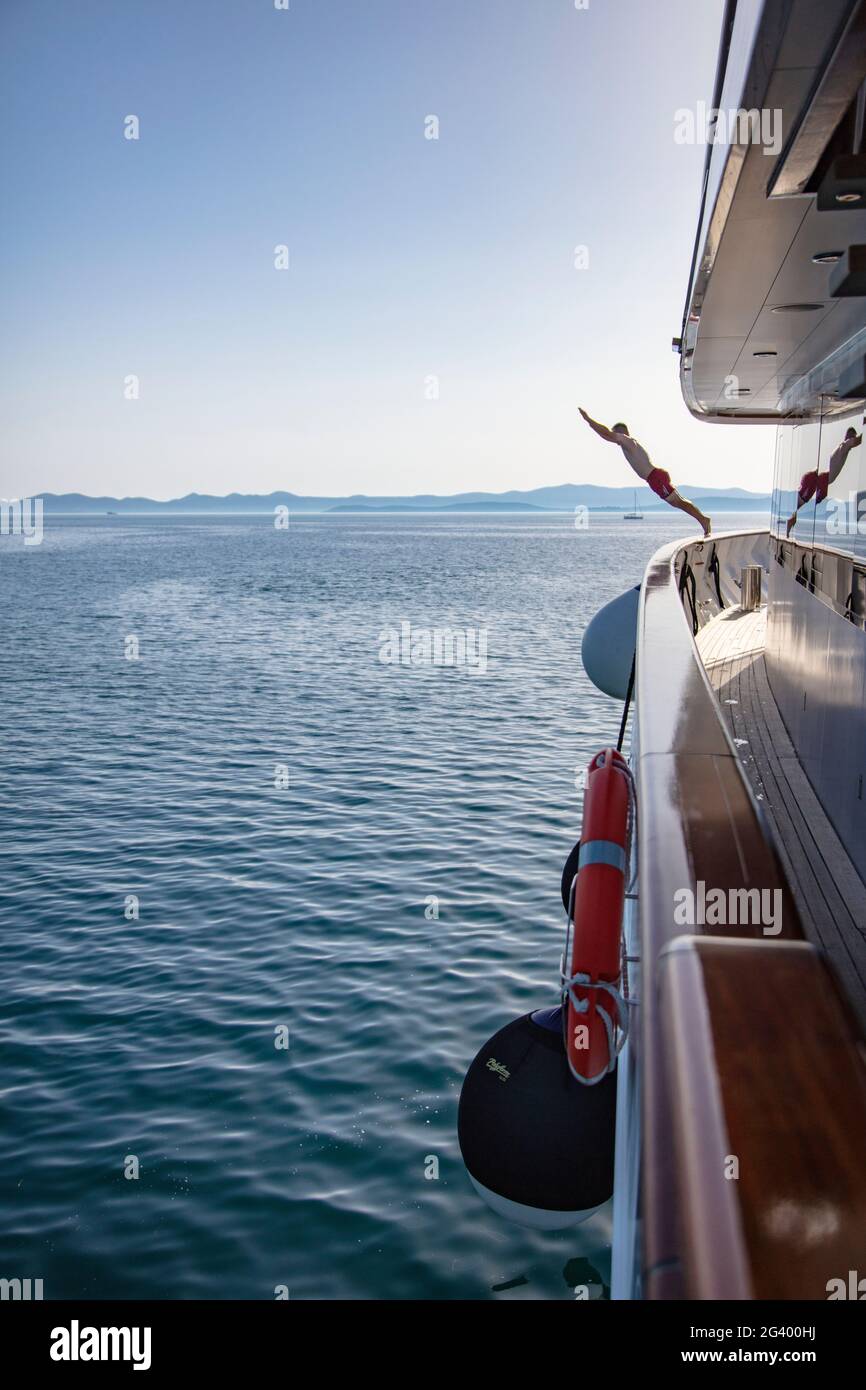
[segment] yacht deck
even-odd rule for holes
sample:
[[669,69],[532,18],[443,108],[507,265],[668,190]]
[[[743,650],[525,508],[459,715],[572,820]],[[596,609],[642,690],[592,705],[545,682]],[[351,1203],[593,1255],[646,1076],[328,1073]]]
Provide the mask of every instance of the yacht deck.
[[825,951],[841,979],[861,1024],[866,1028],[866,887],[847,855],[797,757],[769,685],[764,659],[766,608],[752,613],[730,607],[705,626],[696,637],[697,647],[747,777],[771,829],[804,928],[810,940]]

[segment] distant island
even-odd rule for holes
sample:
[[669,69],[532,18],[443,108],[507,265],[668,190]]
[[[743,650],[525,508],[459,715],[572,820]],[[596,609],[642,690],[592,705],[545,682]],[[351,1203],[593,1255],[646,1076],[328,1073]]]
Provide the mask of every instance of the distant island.
[[417,506],[409,502],[384,505],[376,505],[347,502],[328,509],[332,513],[369,513],[376,514],[402,512],[416,513],[420,511],[429,512],[440,512],[502,511],[539,512],[552,510],[532,503],[513,501],[483,501],[477,502],[448,503],[440,506]]
[[[513,490],[502,493],[471,492],[448,495],[383,496],[313,497],[284,491],[265,494],[232,493],[225,496],[191,493],[175,499],[157,500],[144,497],[93,497],[78,493],[40,493],[45,514],[66,515],[235,514],[267,514],[282,506],[292,513],[314,513],[359,514],[367,513],[546,512],[573,512],[578,505],[594,511],[631,511],[635,500],[644,512],[666,507],[648,487],[605,487],[589,484],[564,484],[521,491]],[[722,489],[682,484],[683,494],[700,500],[705,511],[768,512],[771,500],[770,493],[757,493],[738,488]]]

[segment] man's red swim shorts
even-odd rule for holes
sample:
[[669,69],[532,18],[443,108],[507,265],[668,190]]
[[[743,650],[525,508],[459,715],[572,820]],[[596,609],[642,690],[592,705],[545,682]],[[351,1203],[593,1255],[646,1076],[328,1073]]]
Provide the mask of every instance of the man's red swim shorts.
[[653,492],[663,500],[667,500],[675,490],[672,484],[670,476],[666,470],[659,468],[653,468],[646,480],[647,484]]
[[804,474],[801,480],[798,494],[800,506],[805,505],[814,496],[818,505],[826,499],[829,483],[829,474],[812,471]]

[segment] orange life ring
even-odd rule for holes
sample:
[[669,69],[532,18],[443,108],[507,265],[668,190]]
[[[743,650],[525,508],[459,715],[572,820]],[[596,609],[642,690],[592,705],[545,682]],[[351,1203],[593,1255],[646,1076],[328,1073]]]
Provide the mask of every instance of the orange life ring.
[[566,1020],[566,1049],[571,1072],[584,1084],[595,1084],[612,1070],[628,1029],[627,1006],[621,994],[621,932],[628,866],[630,809],[633,783],[627,762],[611,747],[598,754],[589,765],[585,796],[578,871],[572,887],[570,968],[566,957],[563,962],[563,1015]]

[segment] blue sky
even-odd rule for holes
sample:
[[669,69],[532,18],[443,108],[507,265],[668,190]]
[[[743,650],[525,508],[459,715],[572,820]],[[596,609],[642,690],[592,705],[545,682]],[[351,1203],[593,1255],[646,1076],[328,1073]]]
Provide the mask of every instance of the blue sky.
[[[674,143],[674,111],[711,96],[723,0],[591,0],[584,10],[565,0],[292,0],[288,12],[261,0],[6,0],[0,9],[0,165],[7,208],[0,237],[4,331],[0,367],[4,496],[71,490],[113,495],[288,490],[314,494],[439,492],[589,481],[627,485],[631,477],[619,453],[595,439],[577,417],[578,403],[608,422],[621,417],[677,481],[764,488],[770,484],[774,430],[697,424],[682,405],[670,338],[679,331],[696,222],[704,148]],[[274,269],[274,247],[289,246],[289,270]],[[124,139],[126,116],[139,117],[140,139]],[[577,245],[588,247],[588,269],[573,267]],[[439,119],[439,140],[424,138],[429,115]],[[138,377],[139,399],[125,399],[125,381]]]

